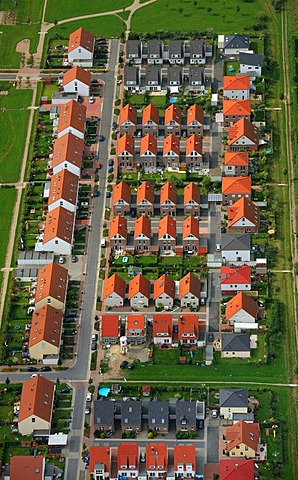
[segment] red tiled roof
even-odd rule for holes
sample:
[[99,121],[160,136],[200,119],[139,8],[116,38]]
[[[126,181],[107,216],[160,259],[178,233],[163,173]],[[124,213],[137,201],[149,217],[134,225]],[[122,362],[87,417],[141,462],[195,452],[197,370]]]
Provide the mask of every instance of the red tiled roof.
[[241,115],[245,116],[250,115],[251,111],[251,104],[250,100],[224,100],[223,103],[223,114],[227,116],[237,116]]
[[77,48],[77,47],[81,47],[85,49],[90,52],[93,52],[95,38],[93,34],[83,28],[79,28],[79,29],[70,34],[69,39],[68,48],[68,52],[70,52]]
[[122,125],[124,122],[129,121],[133,124],[136,125],[137,121],[137,112],[135,108],[129,104],[128,104],[122,108],[120,114],[119,120],[119,124]]
[[184,239],[191,235],[197,239],[199,238],[199,220],[192,216],[191,216],[184,218],[183,224],[182,235],[182,239]]
[[192,182],[191,181],[184,189],[184,205],[186,205],[191,200],[195,201],[198,204],[200,204],[200,189],[198,185]]
[[232,91],[239,90],[250,90],[250,77],[248,76],[224,76],[223,83],[223,90],[234,90]]
[[101,320],[101,337],[104,338],[118,338],[119,334],[119,315],[102,315]]
[[126,151],[131,155],[135,154],[134,153],[134,140],[130,135],[126,134],[124,135],[118,139],[117,150],[117,155],[121,155],[124,151]]
[[151,221],[147,216],[143,215],[142,215],[135,221],[134,230],[134,237],[135,239],[141,235],[143,234],[146,237],[150,239],[151,235]]
[[242,197],[236,202],[232,205],[228,207],[228,229],[234,225],[243,218],[245,218],[255,225],[255,226],[259,227],[260,221],[260,215],[259,208],[252,202],[248,198]]
[[251,267],[249,266],[244,266],[237,268],[233,268],[228,266],[225,266],[221,267],[221,283],[222,285],[231,284],[236,285],[247,284],[251,284]]
[[232,145],[243,136],[247,138],[258,147],[259,141],[259,132],[257,127],[253,125],[250,121],[245,118],[241,118],[240,120],[233,125],[229,127],[228,132],[228,145],[230,146]]
[[164,123],[166,125],[172,121],[174,121],[179,124],[181,124],[181,111],[179,107],[178,107],[174,104],[172,104],[165,110],[165,114]]
[[10,460],[10,480],[18,480],[22,479],[35,480],[44,480],[45,457],[41,456],[12,456]]
[[202,137],[196,134],[193,134],[193,135],[186,139],[186,154],[187,156],[191,154],[195,151],[200,155],[202,156]]
[[144,276],[140,274],[137,274],[129,283],[129,290],[128,299],[132,299],[131,298],[138,293],[139,293],[143,294],[146,298],[150,299],[150,293],[151,287],[150,280],[149,280]]
[[111,467],[111,448],[108,446],[90,446],[89,449],[90,456],[89,471],[91,473],[93,473],[95,469],[95,464],[99,463],[104,464],[104,472],[106,473],[110,473]]
[[72,242],[73,232],[73,227],[75,219],[75,213],[69,211],[63,207],[60,206],[46,213],[45,227],[44,232],[43,243],[44,245],[52,239],[59,238],[69,244],[73,243]]
[[78,80],[86,85],[90,86],[91,82],[91,72],[88,71],[78,66],[75,66],[69,70],[64,73],[62,85],[63,87],[74,80]]
[[246,194],[251,195],[251,177],[222,177],[222,194],[230,195],[233,194]]
[[249,158],[248,152],[227,152],[225,153],[224,164],[227,166],[248,166]]
[[198,315],[192,314],[183,314],[178,317],[178,339],[181,340],[185,338],[189,338],[189,334],[195,335],[193,337],[193,338],[198,339],[199,327],[199,319]]
[[195,275],[191,273],[187,273],[184,277],[180,279],[179,284],[179,300],[181,300],[186,294],[190,293],[196,296],[196,297],[200,297],[201,285],[200,279]]
[[126,442],[118,445],[118,470],[126,470],[124,469],[130,470],[130,466],[134,465],[136,470],[138,470],[139,466],[139,447],[137,443],[130,443]]
[[63,303],[65,302],[67,285],[68,275],[68,271],[63,267],[57,263],[53,262],[40,268],[38,272],[37,283],[35,297],[35,303],[39,302],[45,298],[50,297],[55,299]]
[[153,185],[146,181],[141,183],[137,190],[137,201],[136,199],[137,204],[139,204],[144,200],[146,200],[153,205],[154,205],[154,187]]
[[55,140],[53,153],[52,166],[53,168],[58,165],[66,161],[80,168],[81,168],[82,164],[82,160],[84,147],[84,143],[83,139],[77,137],[71,133],[66,133],[66,134]]
[[115,273],[104,281],[104,289],[103,296],[104,300],[106,298],[113,293],[114,293],[118,294],[121,298],[125,299],[125,295],[126,285],[125,280]]
[[259,308],[256,302],[250,297],[242,292],[237,293],[232,299],[227,302],[225,315],[227,320],[228,320],[232,317],[242,309],[256,319],[258,314]]
[[126,218],[119,215],[115,217],[111,221],[110,225],[109,236],[110,239],[114,238],[114,236],[118,234],[126,240],[127,232],[127,222]]
[[175,445],[174,448],[174,472],[178,471],[178,464],[183,466],[183,471],[186,472],[186,465],[190,465],[192,466],[192,470],[196,471],[196,449],[195,445]]
[[85,129],[86,111],[86,107],[82,104],[74,100],[72,100],[61,106],[58,123],[58,133],[60,133],[67,128],[71,127],[84,134]]
[[172,315],[170,314],[165,314],[162,313],[158,314],[153,314],[153,337],[155,337],[159,335],[157,334],[162,334],[166,337],[172,337],[172,330],[173,326]]
[[255,476],[254,475],[254,460],[248,460],[236,459],[234,460],[231,459],[227,460],[220,460],[220,480],[254,480]]
[[131,333],[133,331],[137,329],[137,330],[141,330],[143,336],[145,333],[145,321],[146,323],[145,316],[143,315],[127,315],[127,335],[129,336]]
[[172,134],[170,134],[170,135],[164,138],[163,145],[163,154],[164,156],[169,154],[171,151],[175,153],[174,154],[179,156],[180,152],[180,139],[174,135]]
[[172,203],[176,205],[177,201],[177,190],[175,186],[169,182],[167,182],[161,187],[160,194],[160,205],[167,201],[165,200],[170,200]]
[[153,156],[157,154],[157,140],[153,135],[149,134],[148,134],[146,136],[141,139],[140,151],[140,155],[144,155],[144,153],[148,151],[152,152]]
[[161,239],[164,235],[169,234],[172,238],[176,239],[176,220],[172,217],[169,215],[166,216],[160,219],[159,224],[158,235],[158,239]]
[[51,205],[57,201],[64,200],[75,206],[77,199],[78,183],[79,181],[78,176],[68,170],[64,169],[58,173],[52,176],[50,184],[49,196],[48,201],[48,205]]
[[32,416],[35,416],[48,422],[51,421],[55,384],[51,381],[40,375],[29,379],[23,382],[18,421],[18,423]]
[[150,104],[144,108],[142,118],[142,123],[143,125],[147,123],[150,119],[154,124],[159,125],[159,111],[154,105]]
[[164,293],[168,295],[170,298],[174,299],[175,297],[175,283],[173,279],[165,274],[162,275],[162,276],[157,279],[154,283],[154,295],[153,297],[155,301],[160,295]]
[[227,446],[227,451],[230,451],[238,446],[243,443],[250,448],[255,452],[257,451],[258,444],[260,440],[260,430],[259,423],[248,423],[242,420],[241,420],[226,429],[226,439],[228,443]]
[[29,349],[33,346],[41,342],[45,342],[58,348],[59,348],[60,344],[62,325],[62,320],[63,314],[62,310],[58,310],[54,308],[50,305],[46,305],[34,311],[32,316],[30,333],[29,342]]
[[123,182],[119,182],[113,189],[112,200],[112,204],[114,204],[120,200],[124,200],[126,203],[130,204],[131,196],[131,187],[125,183]]
[[188,108],[187,115],[187,125],[189,125],[195,120],[201,124],[202,126],[204,123],[204,115],[203,110],[199,105],[195,104]]
[[148,445],[146,445],[146,468],[147,472],[156,471],[161,471],[159,470],[167,471],[168,465],[168,449],[166,445],[162,443],[151,443]]

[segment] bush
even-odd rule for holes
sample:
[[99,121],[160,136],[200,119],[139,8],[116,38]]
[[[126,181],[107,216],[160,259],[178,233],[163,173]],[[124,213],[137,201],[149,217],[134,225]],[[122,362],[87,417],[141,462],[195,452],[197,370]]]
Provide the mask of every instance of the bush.
[[114,114],[117,116],[121,115],[120,114],[120,109],[116,108],[114,110]]
[[115,106],[119,106],[121,104],[121,100],[120,99],[116,99],[115,104]]

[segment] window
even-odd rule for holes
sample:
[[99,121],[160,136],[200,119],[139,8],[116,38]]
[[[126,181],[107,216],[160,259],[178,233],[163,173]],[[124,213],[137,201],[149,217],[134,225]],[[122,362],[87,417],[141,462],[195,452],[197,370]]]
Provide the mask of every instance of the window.
[[35,419],[36,420],[33,416],[32,418],[32,423],[35,423]]

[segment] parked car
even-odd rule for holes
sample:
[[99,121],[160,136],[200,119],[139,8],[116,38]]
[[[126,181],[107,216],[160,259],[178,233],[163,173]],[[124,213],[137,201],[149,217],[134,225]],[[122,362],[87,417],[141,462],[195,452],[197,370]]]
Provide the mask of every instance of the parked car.
[[122,369],[125,369],[128,365],[128,361],[124,360],[120,365],[121,370]]
[[97,349],[97,343],[96,342],[92,342],[91,346],[91,350],[94,351],[98,350]]
[[102,142],[104,141],[104,136],[102,135],[99,136],[99,141]]
[[78,98],[78,102],[81,103],[83,103],[84,100],[83,99],[79,94]]
[[99,197],[100,194],[99,190],[95,190],[94,193],[94,197]]
[[35,373],[31,375],[31,378],[37,377],[39,375]]
[[113,159],[109,159],[108,164],[108,166],[113,166],[114,164],[114,160]]
[[65,261],[64,257],[60,256],[58,262],[60,264],[64,264],[65,262]]
[[64,394],[68,394],[72,391],[68,388],[64,388],[60,390],[60,393]]
[[108,169],[108,173],[112,173],[113,171],[113,166],[109,166]]
[[117,124],[118,123],[114,122],[113,121],[112,128],[114,131],[117,130]]
[[216,411],[215,409],[211,411],[211,414],[212,418],[217,418],[218,414],[217,409]]
[[135,210],[131,210],[130,214],[132,218],[134,218],[136,214],[136,211]]
[[44,372],[50,372],[52,370],[50,366],[45,366],[40,369],[40,370]]
[[221,229],[221,233],[224,234],[226,233],[226,227],[222,226]]
[[208,335],[208,340],[209,342],[213,342],[214,340],[214,333],[213,332],[209,332]]
[[76,255],[73,255],[71,258],[71,262],[74,263],[76,263],[78,259]]
[[91,413],[91,409],[88,407],[86,407],[85,410],[85,415],[89,415]]
[[106,194],[106,198],[111,198],[112,195],[111,192],[107,191]]
[[92,84],[97,84],[98,80],[96,78],[92,78],[91,81]]
[[129,363],[127,367],[130,371],[131,370],[135,368],[135,364],[133,363]]
[[89,103],[92,104],[93,104],[95,100],[94,99],[93,95],[92,94],[89,98]]
[[98,334],[92,334],[92,341],[94,342],[98,341]]
[[88,218],[88,214],[84,213],[85,214],[79,214],[77,218],[81,220],[86,219]]
[[204,420],[203,419],[199,419],[198,422],[198,428],[200,429],[204,429]]
[[90,392],[88,392],[86,397],[86,401],[89,402],[93,401],[92,400],[92,393]]
[[38,372],[38,368],[36,367],[30,366],[26,368],[27,372]]

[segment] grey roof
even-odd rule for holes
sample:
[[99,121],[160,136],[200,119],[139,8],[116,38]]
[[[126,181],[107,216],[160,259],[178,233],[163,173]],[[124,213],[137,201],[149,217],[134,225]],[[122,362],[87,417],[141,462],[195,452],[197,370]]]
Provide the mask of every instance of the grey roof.
[[155,400],[150,401],[148,405],[148,423],[158,427],[168,427],[169,419],[169,406],[167,401],[161,401],[157,399],[153,399]]
[[139,70],[137,67],[131,66],[126,66],[124,70],[124,84],[127,84],[128,80],[130,82],[135,82],[136,85],[138,85],[139,81]]
[[148,84],[148,82],[157,82],[157,84],[160,84],[161,80],[161,68],[157,66],[148,66],[146,69],[146,84]]
[[105,425],[109,426],[114,424],[114,402],[110,401],[110,400],[101,399],[99,400],[94,402],[94,424],[97,425]]
[[240,52],[239,55],[239,63],[242,64],[254,66],[263,66],[264,57],[265,56],[252,53]]
[[195,39],[190,42],[190,57],[192,58],[194,54],[199,55],[201,55],[203,58],[205,55],[205,43],[203,40]]
[[126,54],[128,58],[129,58],[131,54],[134,57],[138,56],[136,57],[140,58],[141,56],[141,41],[139,40],[128,40],[126,44]]
[[184,41],[182,40],[170,40],[169,43],[169,58],[171,58],[173,54],[174,55],[180,55],[181,57],[181,59],[184,55],[184,51],[183,47],[184,45]]
[[219,403],[220,407],[248,407],[248,390],[246,389],[220,389],[219,392]]
[[162,41],[160,40],[148,40],[147,44],[148,46],[148,58],[150,58],[150,55],[157,55],[161,57],[162,55]]
[[225,352],[230,352],[234,351],[237,352],[250,351],[250,334],[248,333],[241,334],[227,333],[223,333],[222,336],[222,351]]
[[226,36],[224,38],[224,48],[235,49],[239,49],[243,48],[248,49],[250,45],[250,38],[251,37],[243,35],[235,34],[234,35]]
[[238,421],[236,422],[243,420],[247,422],[254,422],[254,414],[252,413],[233,413],[233,421]]
[[171,82],[179,82],[180,85],[182,82],[182,68],[178,67],[169,67],[168,70],[167,74],[168,80],[168,84]]
[[202,84],[204,84],[204,69],[203,67],[191,66],[189,68],[189,82],[191,86],[193,82],[199,82]]
[[240,251],[238,250],[245,251],[250,251],[251,243],[251,238],[250,234],[223,234],[221,238],[221,248],[222,250],[231,251]]
[[184,426],[196,426],[196,402],[190,401],[183,399],[181,400],[176,402],[176,428],[180,428]]
[[132,426],[137,426],[141,427],[141,402],[136,400],[127,399],[121,401],[121,421],[122,427],[129,426],[134,425]]

